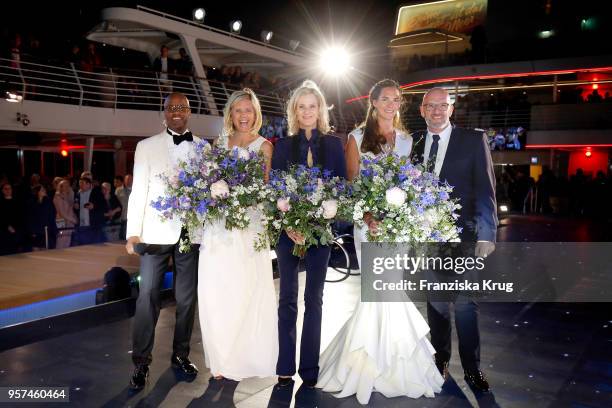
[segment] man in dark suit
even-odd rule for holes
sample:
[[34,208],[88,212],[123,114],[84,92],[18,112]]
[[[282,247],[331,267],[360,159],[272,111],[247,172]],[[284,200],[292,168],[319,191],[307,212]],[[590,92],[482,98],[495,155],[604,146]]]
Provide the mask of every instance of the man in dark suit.
[[153,70],[159,73],[159,77],[160,85],[165,93],[170,93],[172,88],[171,83],[171,79],[169,75],[174,73],[176,69],[176,64],[174,60],[169,57],[169,48],[165,45],[160,46],[160,56],[156,58],[153,64]]
[[79,222],[77,230],[77,235],[73,234],[73,238],[76,242],[74,244],[82,245],[103,242],[105,239],[103,231],[104,219],[104,206],[105,202],[100,188],[93,186],[92,179],[85,174],[79,179],[79,189],[74,197],[74,209]]
[[[492,161],[486,137],[483,133],[454,127],[450,123],[453,107],[448,92],[441,88],[434,88],[426,93],[420,108],[421,115],[427,123],[427,131],[413,134],[413,159],[424,162],[428,170],[438,175],[441,181],[445,181],[454,187],[451,198],[458,199],[462,207],[459,212],[458,226],[462,228],[460,236],[462,242],[474,242],[476,257],[485,257],[493,251],[495,246],[497,223],[495,191],[495,178]],[[489,385],[480,368],[480,341],[478,325],[478,304],[471,298],[459,293],[453,302],[455,311],[455,323],[459,341],[459,352],[467,384],[480,391],[489,391]],[[436,364],[442,375],[446,378],[448,374],[448,365],[451,355],[451,339],[450,302],[433,302],[428,302],[428,318],[431,330],[431,339],[436,352]]]

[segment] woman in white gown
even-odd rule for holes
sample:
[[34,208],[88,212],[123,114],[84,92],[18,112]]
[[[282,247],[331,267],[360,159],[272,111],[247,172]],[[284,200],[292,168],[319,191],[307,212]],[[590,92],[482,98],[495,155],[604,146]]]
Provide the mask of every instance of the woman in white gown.
[[[317,386],[328,392],[336,392],[336,397],[345,397],[355,394],[360,404],[367,404],[373,391],[377,391],[388,397],[406,396],[411,398],[432,397],[439,392],[444,381],[434,362],[435,350],[427,338],[429,326],[415,306],[407,297],[405,302],[358,302],[352,315],[322,354],[320,360],[321,369]],[[412,138],[402,128],[399,115],[401,103],[401,91],[396,81],[384,80],[377,83],[370,91],[368,111],[364,123],[350,134],[347,147],[347,166],[349,180],[355,178],[359,171],[361,158],[391,151],[401,156],[409,156],[412,148]],[[358,261],[361,253],[360,242],[367,242],[367,231],[376,232],[377,221],[368,213],[364,219],[367,226],[362,228],[355,226],[354,238]]]
[[[245,230],[225,230],[224,220],[204,227],[200,250],[198,280],[198,299],[200,324],[206,364],[216,379],[227,378],[238,381],[250,377],[274,376],[278,353],[277,316],[277,303],[273,280],[272,264],[268,250],[255,251],[254,244],[258,233],[262,231],[259,210],[251,208],[249,212],[251,217],[251,225]],[[220,147],[242,149],[254,152],[262,151],[266,162],[266,179],[269,171],[273,147],[269,141],[257,134],[263,122],[260,105],[254,93],[249,88],[232,93],[224,109],[224,135],[218,141]]]

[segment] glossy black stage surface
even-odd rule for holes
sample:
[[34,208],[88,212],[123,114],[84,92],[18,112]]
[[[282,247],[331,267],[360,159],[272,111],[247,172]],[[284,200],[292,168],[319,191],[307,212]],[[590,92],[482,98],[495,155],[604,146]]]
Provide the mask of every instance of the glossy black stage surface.
[[[531,304],[481,303],[482,366],[492,386],[492,392],[487,394],[474,393],[464,382],[455,339],[449,379],[435,399],[386,398],[374,393],[368,406],[379,407],[603,407],[612,407],[612,304],[577,304],[547,303]],[[230,381],[209,381],[210,374],[206,370],[197,319],[193,336],[191,357],[201,370],[199,376],[191,382],[176,374],[169,364],[175,308],[171,304],[162,310],[158,325],[151,374],[147,387],[139,393],[132,394],[127,387],[132,368],[130,351],[131,319],[125,317],[51,338],[8,349],[0,353],[0,387],[15,386],[70,386],[70,406],[97,407],[276,407],[360,407],[355,397],[338,399],[327,393],[302,387],[298,378],[294,388],[275,388],[276,378],[250,379],[238,383]],[[499,234],[506,234],[503,240],[562,241],[609,241],[609,225],[584,221],[533,217],[512,217],[504,220]],[[323,330],[323,345],[327,344],[350,314],[359,292],[359,279],[355,277],[340,283],[326,284]],[[37,406],[65,406],[69,405],[46,403]],[[36,406],[32,404],[21,403],[13,406]],[[424,313],[424,305],[418,304],[419,309]],[[303,291],[303,275],[300,284]]]

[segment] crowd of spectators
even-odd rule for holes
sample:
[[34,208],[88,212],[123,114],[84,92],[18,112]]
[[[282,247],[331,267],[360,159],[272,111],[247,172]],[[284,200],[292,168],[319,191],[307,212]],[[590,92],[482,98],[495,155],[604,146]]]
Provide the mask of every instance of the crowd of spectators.
[[29,182],[10,182],[7,177],[0,177],[0,255],[44,249],[66,248],[72,246],[124,239],[127,220],[127,207],[132,181],[132,175],[116,176],[112,183],[97,181],[90,172],[85,171],[78,178],[66,177],[56,177],[52,180],[48,180],[36,174],[31,175]]
[[[10,65],[14,68],[21,68],[24,75],[23,84],[18,76],[0,77],[6,88],[26,89],[25,98],[46,101],[55,101],[55,95],[61,97],[63,103],[78,103],[90,106],[114,107],[151,110],[159,108],[159,84],[164,93],[177,91],[193,95],[192,78],[198,74],[194,68],[193,62],[184,48],[179,49],[178,56],[172,56],[167,46],[161,46],[159,55],[151,62],[147,54],[118,47],[86,41],[67,44],[63,53],[57,51],[57,44],[51,49],[30,33],[25,41],[21,34],[0,37],[1,57],[11,60]],[[203,66],[206,77],[215,82],[210,84],[213,96],[223,95],[228,91],[248,87],[260,94],[275,98],[286,98],[290,90],[299,83],[300,78],[289,79],[278,77],[269,78],[254,70],[247,71],[240,65],[225,65],[220,67]],[[79,83],[65,82],[64,76],[35,65],[24,65],[23,62],[72,68],[79,72]],[[200,108],[202,113],[209,113],[205,102]]]
[[581,169],[577,169],[576,173],[568,177],[563,175],[557,176],[546,166],[537,181],[521,168],[506,167],[504,172],[497,178],[497,190],[496,195],[498,204],[507,204],[511,211],[522,213],[534,213],[566,215],[599,219],[610,219],[609,207],[612,199],[612,176],[601,171],[594,174],[587,174]]

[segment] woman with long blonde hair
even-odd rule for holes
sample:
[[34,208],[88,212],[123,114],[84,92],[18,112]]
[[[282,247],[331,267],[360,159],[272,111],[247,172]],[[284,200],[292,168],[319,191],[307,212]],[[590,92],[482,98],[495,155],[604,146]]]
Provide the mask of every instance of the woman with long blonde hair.
[[[319,88],[313,81],[307,80],[298,88],[293,91],[287,106],[287,116],[289,137],[279,140],[275,148],[272,160],[272,169],[287,170],[292,164],[302,164],[309,167],[318,166],[335,176],[346,177],[346,165],[342,141],[337,137],[330,135],[328,107],[324,96]],[[298,284],[298,266],[300,259],[292,254],[294,244],[303,242],[304,237],[292,230],[286,230],[281,235],[276,249],[280,279],[280,290],[278,312],[279,356],[276,371],[279,376],[279,386],[289,385],[293,382],[292,377],[296,371],[296,331]],[[322,304],[324,283],[330,255],[330,246],[312,246],[306,251],[305,258],[306,269],[305,306],[298,373],[306,385],[313,388],[318,381],[321,332]]]
[[[261,212],[254,207],[247,210],[251,220],[249,227],[243,230],[236,229],[230,230],[225,229],[225,219],[204,227],[200,249],[198,280],[198,298],[200,325],[206,363],[215,379],[228,378],[237,381],[250,377],[268,377],[274,375],[278,351],[276,308],[276,296],[269,250],[256,251],[253,243],[262,231]],[[269,169],[273,148],[270,142],[258,134],[262,124],[262,115],[259,101],[251,89],[236,90],[229,98],[224,109],[224,131],[216,143],[222,148],[262,153]]]

